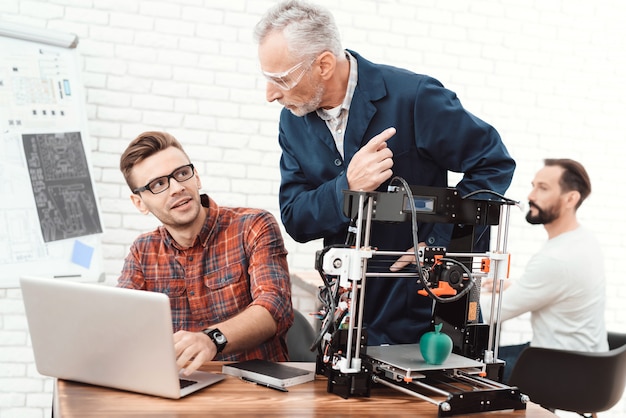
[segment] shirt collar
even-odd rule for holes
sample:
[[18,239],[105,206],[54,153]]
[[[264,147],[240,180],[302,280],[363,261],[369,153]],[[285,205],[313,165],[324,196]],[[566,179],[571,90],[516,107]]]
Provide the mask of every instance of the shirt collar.
[[[343,101],[341,105],[341,109],[340,114],[343,109],[349,110],[351,101],[352,100],[357,83],[358,79],[358,74],[357,61],[348,51],[344,51],[346,56],[350,63],[350,69],[348,83],[345,96]],[[320,118],[324,120],[328,120],[332,118],[330,114],[323,109],[316,109],[316,112]]]
[[205,194],[201,194],[201,200],[202,206],[208,208],[208,213],[204,224],[200,232],[198,237],[200,242],[203,247],[206,247],[212,234],[216,227],[218,221],[220,209],[216,202],[212,200],[209,196]]
[[[201,194],[200,197],[202,208],[208,208],[208,213],[204,223],[193,245],[194,246],[200,243],[203,247],[207,246],[212,234],[216,227],[219,215],[219,207],[207,194]],[[160,228],[163,241],[168,246],[172,246],[180,250],[183,250],[180,246],[172,237],[165,227],[161,226]]]

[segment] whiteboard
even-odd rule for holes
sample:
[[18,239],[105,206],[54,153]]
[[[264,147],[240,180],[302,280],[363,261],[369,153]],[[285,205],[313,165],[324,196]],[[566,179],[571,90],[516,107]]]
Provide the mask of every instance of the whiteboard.
[[104,281],[101,241],[102,225],[93,179],[83,91],[80,76],[76,35],[0,22],[0,288],[19,287],[19,277],[24,275],[69,278],[80,281]]

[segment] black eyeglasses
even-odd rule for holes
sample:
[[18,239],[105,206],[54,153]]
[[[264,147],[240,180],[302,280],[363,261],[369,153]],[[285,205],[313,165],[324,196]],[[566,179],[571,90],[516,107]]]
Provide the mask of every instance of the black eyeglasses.
[[143,191],[147,190],[154,194],[162,193],[170,187],[170,179],[175,179],[179,183],[186,181],[193,177],[194,173],[194,168],[193,164],[188,164],[175,169],[171,174],[153,179],[145,186],[134,189],[132,193],[138,194]]

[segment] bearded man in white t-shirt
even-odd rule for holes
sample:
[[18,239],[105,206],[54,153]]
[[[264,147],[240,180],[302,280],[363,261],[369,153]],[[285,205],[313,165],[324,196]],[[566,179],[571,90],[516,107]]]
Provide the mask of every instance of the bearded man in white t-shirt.
[[[529,196],[529,209],[526,219],[529,223],[543,225],[548,235],[548,240],[530,260],[521,278],[504,281],[505,290],[502,294],[502,307],[500,320],[505,321],[530,311],[533,338],[529,343],[519,345],[499,347],[498,357],[506,362],[502,381],[507,382],[518,356],[528,346],[592,352],[608,351],[605,323],[605,281],[603,261],[599,243],[590,231],[579,224],[576,214],[578,208],[591,192],[591,184],[587,172],[579,162],[568,159],[545,159],[544,167],[536,173]],[[489,321],[492,283],[485,281],[482,287],[481,307],[485,320]],[[593,249],[593,259],[589,258],[589,249]]]

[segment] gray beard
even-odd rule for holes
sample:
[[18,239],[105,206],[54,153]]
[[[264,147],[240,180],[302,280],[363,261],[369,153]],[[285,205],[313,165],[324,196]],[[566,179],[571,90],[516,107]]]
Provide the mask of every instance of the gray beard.
[[315,94],[310,101],[299,106],[294,109],[289,109],[294,116],[302,117],[318,109],[320,106],[324,92],[323,86],[319,85],[317,88]]

